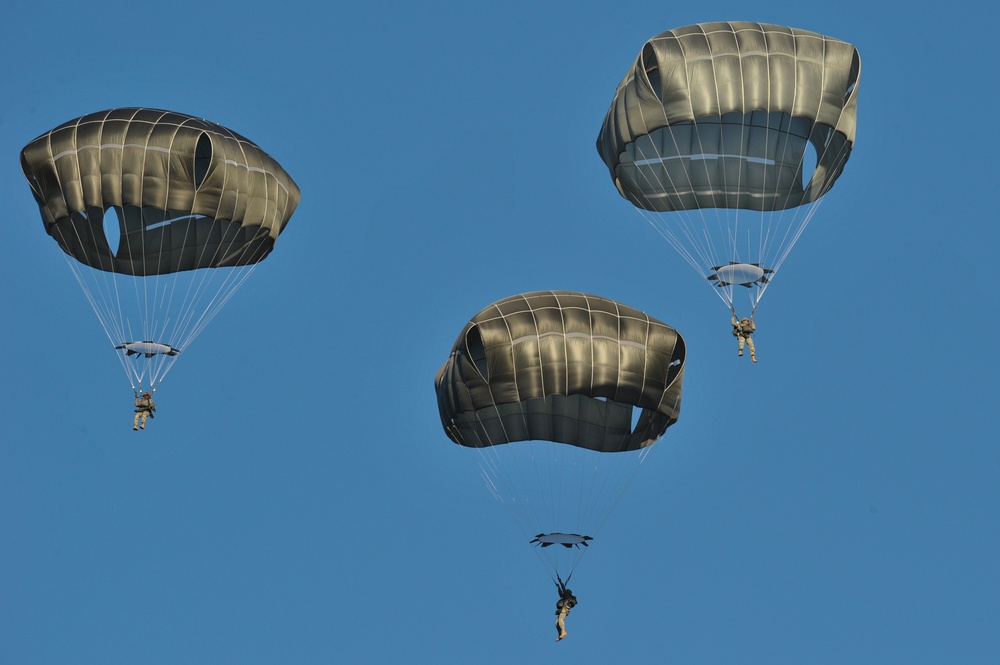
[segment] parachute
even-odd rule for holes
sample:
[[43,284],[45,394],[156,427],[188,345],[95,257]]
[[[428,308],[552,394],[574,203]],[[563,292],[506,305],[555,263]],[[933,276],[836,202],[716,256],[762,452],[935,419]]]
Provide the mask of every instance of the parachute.
[[654,444],[679,417],[686,346],[676,330],[635,309],[605,298],[571,291],[539,291],[507,297],[480,311],[464,328],[434,381],[444,433],[455,443],[478,450],[481,473],[490,491],[507,509],[554,579],[566,581],[625,491]]
[[113,346],[135,392],[155,391],[172,365],[272,249],[299,202],[300,189],[278,163],[249,140],[215,123],[174,112],[144,108],[120,108],[89,114],[68,122],[32,140],[21,152],[21,167],[37,202],[46,232],[58,243]]
[[597,148],[618,190],[706,281],[734,312],[736,299],[745,290],[752,311],[843,169],[854,145],[860,60],[857,48],[845,42],[805,30],[750,22],[711,22],[670,30],[649,40],[617,89],[597,140]]

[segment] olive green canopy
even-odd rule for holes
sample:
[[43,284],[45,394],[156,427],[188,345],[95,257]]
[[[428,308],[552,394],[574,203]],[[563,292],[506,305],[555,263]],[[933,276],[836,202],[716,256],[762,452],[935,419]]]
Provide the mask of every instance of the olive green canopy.
[[[657,212],[703,208],[738,208],[765,211],[789,209],[818,199],[834,184],[850,154],[855,137],[857,90],[861,60],[854,46],[839,40],[800,29],[750,22],[712,22],[670,30],[649,40],[617,89],[597,140],[597,148],[621,194],[640,208]],[[803,156],[808,143],[816,150],[815,170],[803,177]]]
[[[300,189],[275,160],[250,141],[225,127],[180,113],[142,108],[121,108],[89,114],[63,124],[30,142],[21,152],[21,165],[39,206],[46,231],[55,238],[65,252],[82,263],[104,271],[135,275],[152,275],[204,268],[248,265],[266,258],[299,202]],[[113,209],[120,232],[118,247],[110,247],[103,217]]]
[[526,440],[543,440],[564,443],[600,452],[636,450],[652,443],[678,420],[685,354],[684,340],[676,330],[637,310],[605,298],[571,291],[542,291],[510,296],[483,309],[465,326],[435,381],[441,420],[447,435],[458,444],[475,448]]

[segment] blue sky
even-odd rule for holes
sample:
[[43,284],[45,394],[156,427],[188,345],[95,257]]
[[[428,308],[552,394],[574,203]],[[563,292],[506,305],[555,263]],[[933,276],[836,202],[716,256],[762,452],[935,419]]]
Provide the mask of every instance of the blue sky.
[[[1000,316],[990,276],[1000,242],[994,203],[997,139],[991,121],[999,59],[989,31],[1000,11],[955,3],[918,10],[912,3],[536,3],[278,3],[7,3],[1,23],[0,193],[7,209],[7,239],[0,252],[0,587],[0,661],[17,665],[71,663],[662,663],[991,663],[999,647],[1000,548],[995,411]],[[737,359],[724,306],[614,189],[593,145],[615,87],[647,38],[667,29],[712,20],[757,20],[813,30],[852,42],[862,55],[857,145],[844,174],[797,245],[757,310],[759,365]],[[157,395],[158,417],[145,432],[131,432],[131,387],[54,241],[45,234],[17,158],[30,139],[73,117],[115,106],[152,106],[205,117],[251,138],[279,161],[302,188],[302,202],[274,251],[171,371]],[[681,420],[662,440],[576,571],[568,640],[553,644],[554,591],[546,573],[460,448],[444,437],[432,381],[464,323],[482,307],[507,295],[539,289],[581,290],[625,302],[679,329],[689,346]]]

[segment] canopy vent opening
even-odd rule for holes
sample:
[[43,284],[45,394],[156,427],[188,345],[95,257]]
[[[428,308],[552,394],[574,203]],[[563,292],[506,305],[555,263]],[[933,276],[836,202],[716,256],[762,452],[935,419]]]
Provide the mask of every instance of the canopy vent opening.
[[814,145],[809,141],[807,141],[804,148],[804,152],[802,160],[801,173],[802,171],[801,180],[803,189],[808,189],[816,171],[819,161],[819,155]]
[[635,433],[639,424],[642,415],[644,410],[639,407],[633,406],[631,409],[631,427],[630,432]]
[[207,133],[202,133],[197,141],[194,159],[194,184],[196,188],[199,188],[207,175],[212,158],[213,149],[211,139]]
[[857,85],[860,73],[860,57],[858,51],[855,49],[852,60],[851,68],[848,76],[844,99],[845,101],[849,100]]
[[112,206],[108,206],[102,213],[103,221],[103,231],[112,255],[117,256],[120,248],[123,224],[116,208]]
[[655,51],[648,41],[644,46],[642,52],[642,67],[651,90],[661,102],[663,101],[662,84],[660,75],[658,59]]
[[481,334],[477,326],[472,326],[466,336],[466,345],[470,358],[473,362],[476,368],[485,381],[489,382],[489,373],[485,347]]

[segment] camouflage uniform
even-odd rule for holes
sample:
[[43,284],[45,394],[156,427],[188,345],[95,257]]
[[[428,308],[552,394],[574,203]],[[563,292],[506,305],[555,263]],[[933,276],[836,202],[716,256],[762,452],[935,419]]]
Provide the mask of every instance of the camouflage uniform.
[[567,636],[564,624],[565,618],[569,615],[570,611],[577,603],[576,597],[572,595],[570,590],[566,588],[556,605],[556,626],[558,634],[556,642]]
[[739,321],[734,312],[730,321],[733,327],[733,335],[738,338],[738,355],[743,356],[744,345],[748,346],[752,361],[756,363],[755,348],[752,335],[755,331],[755,326],[752,320],[745,318]]
[[135,414],[133,424],[133,431],[140,428],[144,429],[146,421],[148,417],[153,417],[153,413],[156,409],[155,405],[149,393],[144,393],[142,396],[135,399]]

